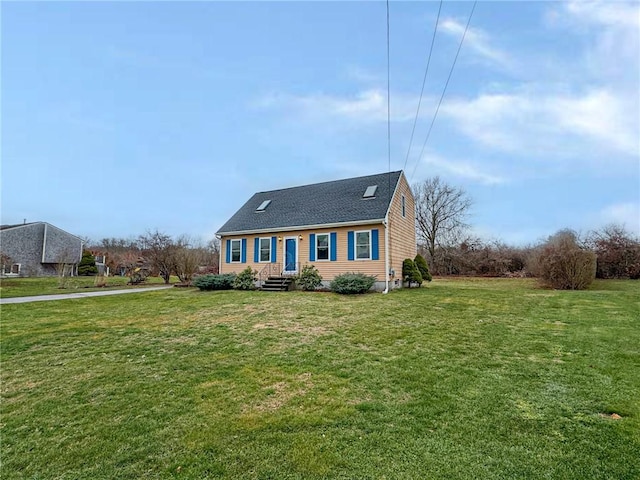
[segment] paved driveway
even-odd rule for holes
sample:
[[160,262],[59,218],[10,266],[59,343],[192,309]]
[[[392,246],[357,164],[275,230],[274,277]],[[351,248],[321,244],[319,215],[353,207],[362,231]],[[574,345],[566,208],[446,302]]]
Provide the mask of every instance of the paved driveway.
[[0,298],[0,305],[5,304],[28,303],[28,302],[47,301],[84,298],[90,297],[125,294],[134,293],[139,293],[149,291],[154,291],[174,288],[170,285],[168,286],[164,286],[117,290],[101,291],[77,293],[47,295],[5,298]]

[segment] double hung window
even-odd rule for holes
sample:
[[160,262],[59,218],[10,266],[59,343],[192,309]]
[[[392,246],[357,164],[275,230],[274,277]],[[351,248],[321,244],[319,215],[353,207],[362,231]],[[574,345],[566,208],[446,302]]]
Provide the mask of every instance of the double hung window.
[[329,244],[330,238],[329,234],[316,234],[316,260],[329,260],[330,256],[330,248]]
[[368,231],[361,231],[355,232],[355,237],[356,259],[371,259],[371,231],[367,230]]
[[240,263],[241,261],[241,240],[239,239],[235,239],[230,241],[230,245],[231,257],[230,259],[232,263]]
[[271,262],[271,237],[259,238],[259,262]]

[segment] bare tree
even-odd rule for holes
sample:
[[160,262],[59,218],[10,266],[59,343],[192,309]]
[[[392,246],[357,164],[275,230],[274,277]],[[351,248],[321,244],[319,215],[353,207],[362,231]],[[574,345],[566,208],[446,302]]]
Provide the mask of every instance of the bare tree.
[[596,231],[591,232],[587,239],[587,245],[597,254],[597,271],[596,273],[598,278],[627,278],[636,279],[640,278],[640,238],[634,237],[631,233],[627,231],[623,225],[614,224],[610,224]]
[[176,240],[174,255],[174,264],[175,272],[179,279],[184,284],[189,284],[197,271],[199,266],[205,261],[206,251],[203,246],[186,235],[183,235]]
[[77,262],[77,254],[68,248],[66,248],[59,252],[55,266],[58,279],[58,288],[63,289],[67,288],[69,279],[73,274],[74,267]]
[[530,262],[531,271],[544,283],[556,289],[562,289],[579,290],[587,288],[593,281],[596,275],[596,254],[587,248],[574,230],[564,229],[549,237],[547,241],[538,247],[532,256]]
[[218,273],[220,264],[220,253],[221,249],[220,240],[215,237],[207,243],[207,260],[205,263],[211,268],[214,273]]
[[176,245],[170,236],[156,230],[155,232],[148,231],[146,234],[139,237],[138,242],[143,251],[143,255],[147,258],[151,266],[163,279],[166,285],[169,283],[171,274],[175,268],[175,255]]
[[93,249],[106,257],[105,260],[109,269],[116,274],[123,275],[128,273],[132,265],[136,263],[141,254],[141,250],[136,239],[115,238],[105,238],[96,246]]
[[464,230],[470,226],[466,222],[472,202],[464,190],[450,186],[437,176],[413,186],[416,208],[416,225],[418,237],[426,246],[432,269],[437,271],[437,267],[434,263],[436,256],[436,247],[444,248],[443,249],[456,244]]
[[11,269],[13,262],[12,258],[8,255],[0,251],[0,275],[3,275],[11,272]]

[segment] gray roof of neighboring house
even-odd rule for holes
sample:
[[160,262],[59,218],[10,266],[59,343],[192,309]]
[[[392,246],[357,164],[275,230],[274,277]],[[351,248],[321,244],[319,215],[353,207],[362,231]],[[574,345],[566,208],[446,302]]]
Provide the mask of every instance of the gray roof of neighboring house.
[[[218,230],[217,234],[226,234],[255,231],[263,231],[332,224],[353,223],[384,219],[402,171],[393,172],[360,177],[256,193]],[[368,186],[378,185],[373,198],[362,198]],[[263,211],[259,212],[255,210],[266,200],[271,201]]]
[[70,236],[72,236],[83,242],[85,241],[80,237],[76,235],[70,233],[58,227],[47,222],[41,221],[37,221],[35,222],[30,222],[19,224],[10,224],[0,225],[0,231],[29,226],[38,225],[48,225]]
[[12,228],[20,227],[25,226],[32,225],[41,222],[28,222],[30,223],[14,224],[0,225],[0,230],[4,230]]

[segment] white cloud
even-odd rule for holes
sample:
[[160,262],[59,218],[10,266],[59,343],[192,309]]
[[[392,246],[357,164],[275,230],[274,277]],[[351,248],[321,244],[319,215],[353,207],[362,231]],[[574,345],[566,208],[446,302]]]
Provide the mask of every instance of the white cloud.
[[[637,162],[640,154],[640,89],[637,66],[640,55],[640,4],[615,2],[580,2],[553,4],[547,9],[555,14],[554,28],[560,26],[562,31],[554,33],[567,38],[567,43],[578,48],[569,56],[558,56],[568,50],[564,47],[552,52],[540,51],[538,56],[518,61],[522,54],[497,46],[495,38],[482,28],[472,27],[467,31],[464,48],[474,52],[476,56],[517,74],[520,80],[505,80],[491,84],[490,90],[466,97],[445,97],[437,123],[450,122],[449,129],[455,136],[456,130],[487,149],[510,154],[514,161],[538,159],[601,166],[603,162],[627,167],[630,161]],[[259,106],[286,110],[292,117],[340,126],[370,126],[387,120],[386,89],[372,87],[355,90],[353,94],[314,93],[299,95],[276,93],[263,98]],[[400,92],[391,92],[391,119],[395,122],[412,122],[419,97]],[[492,177],[468,164],[458,163],[438,166],[452,173],[486,183],[499,181],[500,176]],[[465,25],[449,17],[441,22],[440,29],[448,36],[460,38]],[[427,96],[422,101],[421,118],[430,118],[437,97]],[[367,86],[382,84],[367,75]],[[617,75],[622,68],[626,75]]]
[[[474,52],[482,58],[502,67],[511,69],[514,65],[514,61],[508,53],[492,45],[491,44],[490,36],[485,32],[479,28],[469,27],[465,36],[463,47],[464,50],[470,50]],[[456,37],[457,39],[461,38],[464,32],[465,25],[452,18],[449,18],[442,21],[438,28],[446,34]]]
[[[386,91],[377,87],[356,92],[355,94],[347,96],[332,95],[323,93],[303,95],[295,95],[279,93],[272,93],[260,99],[255,105],[262,108],[281,108],[293,110],[305,116],[313,118],[318,117],[333,117],[366,123],[387,121],[387,98]],[[414,118],[418,100],[417,96],[398,93],[391,93],[391,120],[399,122],[408,121]]]
[[609,78],[619,83],[624,81],[629,88],[638,88],[638,71],[640,67],[640,56],[638,51],[640,47],[640,3],[636,2],[606,1],[571,1],[561,3],[558,7],[552,10],[552,18],[554,23],[584,35],[588,41],[589,47],[584,50],[582,60],[589,74],[598,79]]
[[626,202],[613,204],[602,209],[599,216],[603,224],[608,224],[612,223],[624,225],[627,229],[637,235],[640,235],[640,203]]
[[488,172],[483,168],[478,167],[468,162],[449,160],[433,154],[428,154],[423,157],[422,163],[437,172],[447,173],[457,177],[467,179],[488,185],[504,184],[508,181],[505,177],[493,174]]
[[[563,35],[570,37],[576,34],[582,48],[571,57],[559,59],[553,56],[546,59],[528,58],[530,75],[527,83],[511,89],[489,94],[483,93],[468,99],[457,98],[444,103],[442,113],[452,119],[463,133],[484,146],[516,154],[522,153],[529,157],[537,155],[555,159],[562,158],[617,160],[622,157],[625,164],[630,158],[637,161],[640,150],[640,79],[638,75],[640,54],[640,4],[634,2],[572,1],[550,6],[553,26],[560,27]],[[517,55],[494,48],[492,39],[485,31],[472,29],[467,33],[466,46],[485,58],[506,66]],[[443,26],[448,33],[461,35],[464,26],[450,19]],[[548,71],[567,72],[565,80],[572,79],[567,83],[557,83],[555,72],[550,78],[540,74]],[[536,68],[537,60],[545,62]]]
[[525,153],[529,156],[539,154],[562,156],[568,153],[591,156],[594,147],[601,151],[611,151],[622,155],[637,156],[640,146],[638,135],[639,125],[636,108],[618,95],[605,88],[591,90],[581,94],[573,94],[533,89],[524,89],[516,93],[493,94],[482,94],[470,100],[458,98],[443,105],[442,113],[454,120],[463,132],[480,143],[504,151]]
[[594,24],[627,28],[636,29],[640,26],[640,5],[636,2],[606,1],[574,1],[565,2],[564,7],[566,11],[577,19]]

